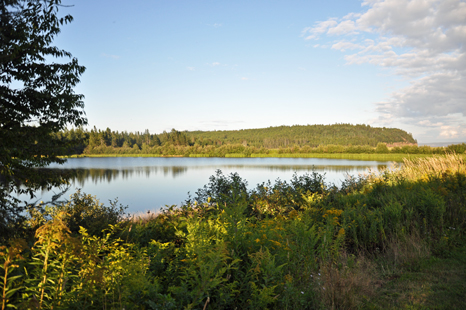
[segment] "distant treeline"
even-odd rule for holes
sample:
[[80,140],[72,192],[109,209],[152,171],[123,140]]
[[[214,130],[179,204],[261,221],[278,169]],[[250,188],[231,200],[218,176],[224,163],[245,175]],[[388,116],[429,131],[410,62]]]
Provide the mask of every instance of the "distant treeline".
[[271,127],[259,129],[250,129],[230,131],[199,131],[187,132],[188,137],[198,139],[204,139],[219,144],[241,144],[251,146],[258,148],[263,147],[270,149],[283,148],[296,146],[301,147],[307,146],[312,147],[316,147],[326,145],[338,145],[342,146],[361,145],[376,147],[380,141],[387,144],[398,143],[405,143],[416,144],[417,142],[410,133],[397,128],[384,128],[372,127],[367,125],[335,124],[333,125],[302,125]]
[[[446,148],[424,146],[418,147],[411,134],[397,128],[378,128],[364,125],[336,124],[329,125],[286,126],[232,131],[180,132],[174,129],[160,134],[151,134],[148,129],[143,132],[112,131],[109,127],[105,130],[99,130],[94,127],[91,131],[80,128],[67,130],[54,134],[54,138],[67,141],[74,141],[73,147],[66,150],[65,154],[149,154],[191,156],[196,154],[223,157],[227,154],[243,154],[247,156],[253,154],[266,154],[335,153],[370,154],[374,153],[385,154],[393,153],[424,154],[442,154],[446,151],[453,151],[463,154],[466,150],[466,144],[452,145]],[[389,145],[400,145],[393,147]]]

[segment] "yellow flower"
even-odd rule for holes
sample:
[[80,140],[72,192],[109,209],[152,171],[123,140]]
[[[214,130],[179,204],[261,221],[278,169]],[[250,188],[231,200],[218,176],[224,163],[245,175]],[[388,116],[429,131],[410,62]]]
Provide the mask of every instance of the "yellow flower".
[[259,243],[260,241],[260,239],[258,237],[255,241],[257,242],[255,243]]
[[289,274],[288,274],[283,278],[285,278],[285,282],[291,283],[293,281],[293,277]]

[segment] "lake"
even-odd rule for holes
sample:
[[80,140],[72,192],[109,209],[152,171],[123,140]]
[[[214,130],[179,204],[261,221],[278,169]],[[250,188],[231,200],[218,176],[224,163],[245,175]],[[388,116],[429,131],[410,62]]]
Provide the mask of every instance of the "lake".
[[[347,175],[356,176],[369,170],[377,170],[390,166],[391,162],[312,158],[181,158],[115,157],[113,158],[72,158],[62,165],[52,164],[49,169],[77,169],[79,173],[64,196],[67,197],[80,187],[84,193],[95,195],[102,202],[108,205],[108,201],[117,198],[119,202],[128,207],[127,211],[131,213],[145,212],[150,210],[155,212],[165,205],[179,205],[188,198],[188,191],[193,197],[195,192],[209,182],[209,178],[219,168],[225,176],[235,171],[244,179],[248,181],[249,188],[255,188],[257,184],[270,180],[274,181],[278,178],[288,182],[295,172],[299,175],[314,171],[325,175],[326,184],[340,185]],[[50,200],[55,191],[38,193],[37,198],[44,201]]]

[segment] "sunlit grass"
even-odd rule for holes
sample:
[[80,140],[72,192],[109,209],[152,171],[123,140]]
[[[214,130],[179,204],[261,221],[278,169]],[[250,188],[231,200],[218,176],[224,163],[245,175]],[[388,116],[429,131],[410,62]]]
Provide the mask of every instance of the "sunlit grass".
[[201,158],[206,157],[204,158],[212,157],[208,154],[190,154],[189,157]]
[[[342,159],[364,160],[377,161],[389,161],[402,162],[405,160],[420,158],[428,158],[434,156],[430,154],[360,154],[338,153],[306,153],[284,154],[275,153],[263,154],[250,154],[249,156],[243,153],[228,153],[223,157],[230,158],[245,158],[249,157],[254,158],[319,158]],[[117,157],[183,157],[183,155],[171,155],[149,154],[141,154],[86,154],[63,156],[63,158],[94,158]],[[201,158],[216,157],[209,154],[189,154],[189,157]]]
[[63,158],[97,158],[116,157],[184,157],[181,155],[170,155],[150,154],[78,154],[80,155],[75,155],[63,156]]
[[285,158],[319,158],[342,159],[366,160],[381,161],[392,161],[401,162],[405,159],[424,158],[433,156],[429,154],[360,154],[338,153],[321,153],[285,154],[271,153],[269,154],[251,154],[251,157],[259,157],[264,158],[268,157]]
[[244,158],[249,157],[245,155],[247,154],[239,153],[231,153],[229,154],[225,154],[225,157],[228,158]]
[[448,154],[444,156],[437,155],[432,157],[426,158],[418,158],[414,160],[410,160],[404,159],[403,164],[402,175],[407,178],[413,180],[428,175],[436,175],[438,176],[444,173],[455,173],[466,174],[466,164],[464,155]]

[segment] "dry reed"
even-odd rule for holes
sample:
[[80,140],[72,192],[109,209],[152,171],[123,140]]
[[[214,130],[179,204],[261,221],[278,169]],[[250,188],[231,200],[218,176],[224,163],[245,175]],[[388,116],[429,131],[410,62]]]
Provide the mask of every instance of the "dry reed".
[[159,210],[154,212],[149,211],[145,212],[140,212],[132,214],[131,217],[130,221],[134,223],[146,224],[147,223],[153,220],[161,214],[161,211]]
[[466,164],[464,156],[453,153],[444,155],[430,157],[426,158],[408,159],[404,159],[404,163],[399,172],[406,178],[411,180],[419,178],[425,175],[437,175],[439,176],[444,173],[466,173]]

